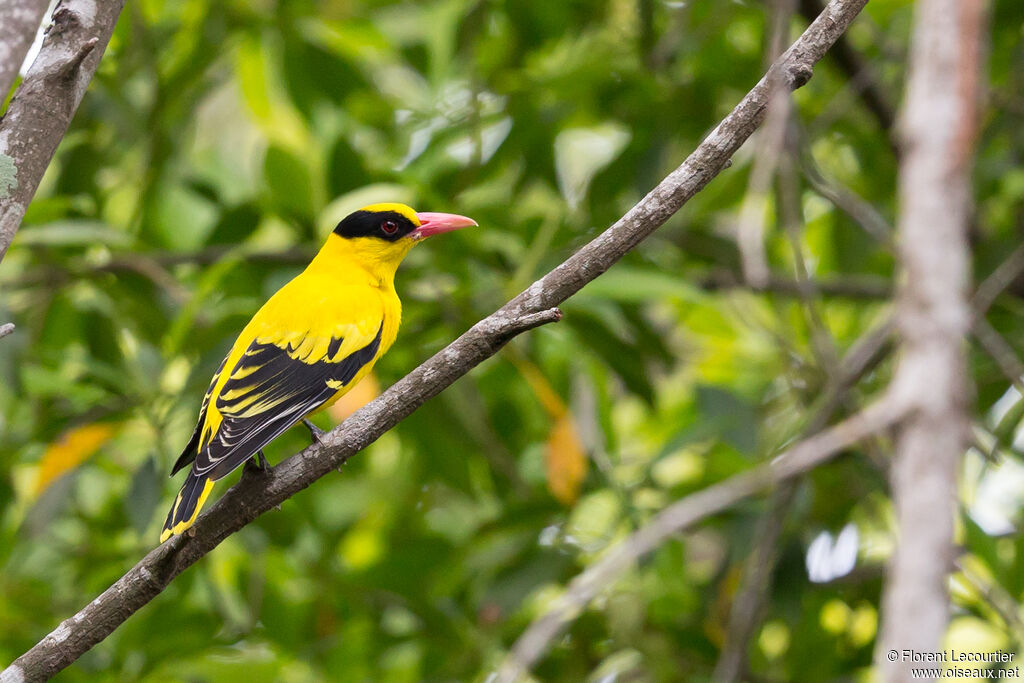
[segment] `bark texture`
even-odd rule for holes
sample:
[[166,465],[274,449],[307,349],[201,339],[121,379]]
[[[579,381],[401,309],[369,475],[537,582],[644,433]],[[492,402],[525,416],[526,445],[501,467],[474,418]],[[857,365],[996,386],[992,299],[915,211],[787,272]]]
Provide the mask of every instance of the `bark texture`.
[[20,69],[33,42],[49,3],[48,0],[5,0],[0,6],[0,104],[5,100],[18,75]]
[[967,235],[971,203],[970,178],[977,115],[980,39],[984,10],[983,0],[921,0],[916,6],[909,76],[900,129],[902,138],[899,183],[899,257],[903,272],[897,303],[897,320],[903,349],[892,387],[905,397],[912,410],[899,431],[892,481],[899,535],[884,592],[882,625],[876,657],[882,681],[910,681],[910,668],[889,652],[894,650],[940,651],[949,616],[948,577],[953,567],[953,529],[956,499],[956,474],[969,438],[967,408],[970,392],[966,367],[965,338],[972,322],[968,298],[970,258]]
[[14,96],[0,124],[0,261],[4,257],[41,180],[74,115],[106,47],[125,0],[62,0],[55,10],[39,53]]

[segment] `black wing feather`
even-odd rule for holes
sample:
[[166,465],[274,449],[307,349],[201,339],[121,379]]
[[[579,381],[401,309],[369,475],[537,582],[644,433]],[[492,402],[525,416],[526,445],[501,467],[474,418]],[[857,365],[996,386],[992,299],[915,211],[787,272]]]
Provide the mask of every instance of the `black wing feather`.
[[225,356],[214,375],[202,402],[197,424],[190,439],[172,468],[170,476],[174,476],[177,472],[195,460],[200,447],[202,428],[205,423],[209,402],[214,388],[223,370],[227,360],[227,356]]
[[[273,344],[252,343],[232,371],[231,378],[224,384],[215,404],[223,419],[217,432],[197,456],[193,470],[195,474],[216,480],[225,476],[306,415],[320,407],[337,392],[337,385],[347,385],[365,364],[372,362],[380,347],[383,324],[373,341],[343,359],[333,362],[324,360],[308,363],[292,358],[286,349]],[[336,354],[343,340],[334,338],[329,346],[327,359]],[[262,403],[268,406],[266,410],[253,410]],[[229,401],[222,397],[238,391]]]

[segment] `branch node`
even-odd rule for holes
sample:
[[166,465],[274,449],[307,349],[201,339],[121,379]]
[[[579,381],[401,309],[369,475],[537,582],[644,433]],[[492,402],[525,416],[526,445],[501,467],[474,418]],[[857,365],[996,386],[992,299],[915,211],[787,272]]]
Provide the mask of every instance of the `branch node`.
[[54,75],[58,78],[66,80],[73,80],[76,76],[82,64],[99,42],[98,38],[94,37],[85,42],[75,51],[73,55],[60,65]]
[[50,38],[57,36],[71,28],[81,24],[79,16],[76,12],[69,8],[58,3],[58,7],[53,12],[50,25],[46,28],[45,35]]
[[805,63],[793,63],[787,72],[790,80],[790,87],[794,90],[798,89],[807,83],[813,75],[813,70],[811,66]]
[[560,308],[556,307],[541,311],[524,315],[513,321],[511,328],[517,331],[523,331],[533,329],[542,325],[560,321],[563,317],[563,313]]

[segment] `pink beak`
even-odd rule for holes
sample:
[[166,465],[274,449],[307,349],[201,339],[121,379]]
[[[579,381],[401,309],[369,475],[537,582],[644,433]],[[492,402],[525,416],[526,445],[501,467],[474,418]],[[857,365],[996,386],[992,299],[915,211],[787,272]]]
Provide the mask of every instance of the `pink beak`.
[[411,232],[410,236],[417,240],[438,234],[453,231],[461,228],[479,225],[473,219],[463,216],[454,214],[427,212],[421,212],[416,214],[420,222],[420,226]]

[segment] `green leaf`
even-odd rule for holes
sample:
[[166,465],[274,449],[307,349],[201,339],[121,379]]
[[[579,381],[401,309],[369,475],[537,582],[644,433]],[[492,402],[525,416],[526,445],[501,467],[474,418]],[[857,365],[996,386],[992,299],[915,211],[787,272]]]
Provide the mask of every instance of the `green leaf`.
[[313,187],[311,177],[305,164],[296,156],[278,145],[271,145],[267,150],[264,162],[264,176],[275,207],[284,214],[311,219],[314,213],[313,204]]
[[600,125],[587,128],[569,128],[559,133],[554,144],[555,164],[559,187],[564,197],[571,207],[578,208],[587,195],[590,183],[597,173],[613,161],[623,150],[631,138],[631,133],[625,125],[615,122],[607,122]]
[[130,522],[139,535],[143,535],[148,529],[153,517],[154,512],[161,500],[163,489],[164,477],[159,474],[156,457],[148,457],[136,471],[132,479],[125,501],[125,507]]
[[26,227],[18,233],[17,244],[24,246],[84,246],[101,245],[113,248],[127,248],[133,241],[131,235],[98,221],[84,220],[64,220]]

